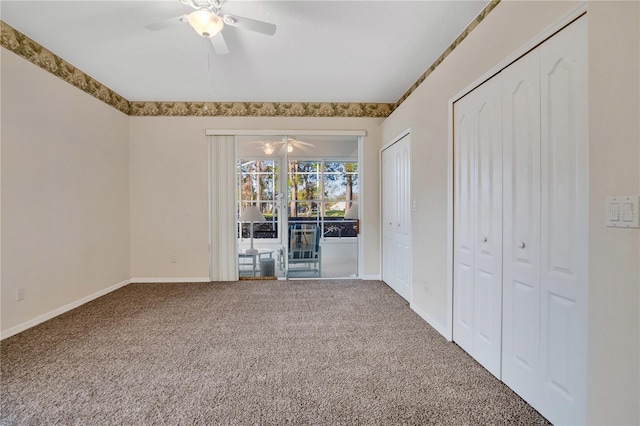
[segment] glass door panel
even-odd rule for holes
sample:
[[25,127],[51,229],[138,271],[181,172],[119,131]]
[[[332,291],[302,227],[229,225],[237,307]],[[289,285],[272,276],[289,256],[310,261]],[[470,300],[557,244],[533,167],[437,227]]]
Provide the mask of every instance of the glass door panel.
[[288,229],[288,238],[289,250],[287,276],[293,278],[336,278],[357,276],[358,271],[357,220],[345,218],[345,214],[357,203],[359,190],[358,181],[358,138],[314,137],[301,137],[289,136],[287,151]]
[[280,137],[264,137],[242,136],[237,138],[237,209],[238,266],[240,278],[267,277],[276,277],[279,269],[277,264],[278,252],[282,245],[283,237],[283,217],[280,213],[281,193],[282,189],[281,166],[283,162],[279,156],[277,150]]
[[340,278],[358,276],[357,204],[359,196],[358,139],[354,137],[284,136],[237,136],[237,209],[238,265],[241,277],[271,276],[293,278]]

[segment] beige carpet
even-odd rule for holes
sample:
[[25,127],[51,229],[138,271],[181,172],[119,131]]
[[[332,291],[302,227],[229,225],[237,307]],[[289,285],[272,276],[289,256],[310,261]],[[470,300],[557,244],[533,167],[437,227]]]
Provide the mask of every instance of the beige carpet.
[[444,339],[413,312],[404,301],[380,281],[245,281],[236,283],[178,284],[132,284],[1,343],[1,425],[149,425],[286,424],[521,424],[548,424],[538,413],[456,346]]

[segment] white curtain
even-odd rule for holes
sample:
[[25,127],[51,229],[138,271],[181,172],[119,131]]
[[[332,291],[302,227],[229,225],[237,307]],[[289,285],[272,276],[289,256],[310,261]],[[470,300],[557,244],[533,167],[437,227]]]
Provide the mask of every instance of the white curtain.
[[231,135],[209,136],[210,150],[210,193],[211,251],[210,249],[211,281],[238,281],[237,250],[235,192],[236,192],[235,171],[236,166],[235,141],[235,136]]

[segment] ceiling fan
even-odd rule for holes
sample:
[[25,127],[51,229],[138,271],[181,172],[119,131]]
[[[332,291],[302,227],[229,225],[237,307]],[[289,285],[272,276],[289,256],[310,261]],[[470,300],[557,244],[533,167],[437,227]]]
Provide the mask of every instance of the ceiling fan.
[[225,24],[228,25],[272,36],[276,31],[276,25],[269,23],[252,19],[229,14],[221,14],[220,10],[225,0],[179,0],[184,4],[196,9],[189,14],[176,17],[144,26],[151,31],[157,31],[187,22],[198,34],[210,40],[214,48],[215,52],[219,55],[227,54],[229,50],[221,32]]
[[[282,145],[279,151],[280,155],[284,154],[285,148],[289,154],[290,153],[297,149],[307,153],[311,153],[310,147],[315,147],[315,145],[311,143],[298,140],[292,138],[287,138],[289,140],[283,139],[282,141],[274,142],[271,141],[267,142],[256,142],[262,145],[262,149],[265,154],[269,155],[273,154],[277,145]],[[288,145],[286,142],[288,141]]]

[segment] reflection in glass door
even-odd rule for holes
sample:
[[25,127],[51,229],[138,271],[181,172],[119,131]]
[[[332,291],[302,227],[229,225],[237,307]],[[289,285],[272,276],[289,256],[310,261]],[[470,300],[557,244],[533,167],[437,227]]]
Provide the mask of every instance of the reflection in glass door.
[[[300,253],[295,252],[289,257],[289,277],[307,277],[320,276],[329,277],[354,276],[357,272],[357,245],[356,220],[345,218],[345,214],[354,206],[358,197],[358,172],[357,162],[319,159],[310,160],[291,158],[287,161],[289,201],[288,205],[289,237],[290,247],[299,247]],[[323,262],[327,265],[323,275],[321,266]],[[307,240],[301,239],[302,233]]]
[[238,138],[237,147],[238,156],[236,169],[237,175],[237,207],[238,269],[240,278],[256,278],[277,277],[276,266],[277,253],[282,241],[281,231],[282,227],[280,213],[280,198],[279,193],[281,186],[281,158],[274,155],[273,146],[274,141],[269,139],[257,141],[252,138]]
[[[243,136],[238,138],[238,219],[251,207],[256,207],[263,216],[253,222],[238,220],[239,264],[241,276],[260,277],[272,272],[269,263],[273,260],[274,276],[289,278],[333,278],[358,276],[358,210],[357,205],[359,194],[358,137],[281,136]],[[250,249],[252,228],[254,251]]]

